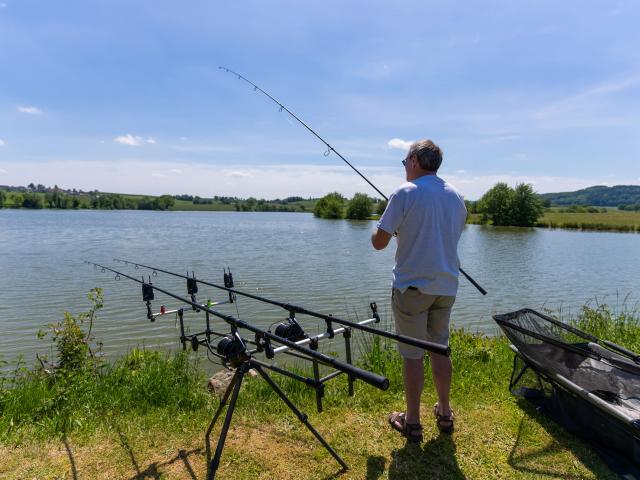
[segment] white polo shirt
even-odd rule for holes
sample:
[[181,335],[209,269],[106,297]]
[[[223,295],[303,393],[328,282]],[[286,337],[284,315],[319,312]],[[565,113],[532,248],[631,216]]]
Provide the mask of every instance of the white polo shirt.
[[410,286],[416,286],[422,293],[443,296],[455,296],[457,292],[459,269],[460,264],[457,252],[458,243],[466,221],[467,211],[462,197],[454,187],[435,175],[426,175],[402,185],[391,195],[386,209],[379,221],[377,227],[391,234],[397,233],[397,247],[393,272],[393,287],[403,291]]

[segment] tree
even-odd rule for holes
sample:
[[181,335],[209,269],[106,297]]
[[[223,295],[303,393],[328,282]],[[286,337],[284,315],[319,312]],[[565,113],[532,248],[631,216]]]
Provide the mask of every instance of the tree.
[[468,214],[473,214],[478,213],[477,208],[477,206],[478,202],[476,201],[464,200],[465,206],[467,210]]
[[387,200],[383,200],[378,203],[376,214],[377,213],[378,215],[382,215],[386,209],[388,202]]
[[543,215],[544,209],[543,203],[537,194],[533,191],[533,187],[529,184],[522,183],[516,185],[511,200],[511,225],[518,226],[534,226],[539,218]]
[[346,199],[339,192],[332,192],[318,200],[314,208],[314,216],[327,219],[339,219],[344,218],[344,206]]
[[248,212],[249,211],[254,211],[257,204],[257,200],[253,197],[249,197],[245,202],[245,204]]
[[23,195],[22,205],[24,208],[37,209],[42,209],[44,205],[43,206],[43,201],[42,196],[36,193],[27,193]]
[[170,195],[166,194],[161,196],[156,199],[156,209],[162,210],[166,210],[175,205],[175,199]]
[[356,193],[348,204],[346,215],[347,219],[363,220],[367,219],[371,214],[373,203],[372,199],[365,194],[361,193]]
[[14,208],[18,208],[22,206],[24,198],[22,193],[12,193],[11,200],[12,200],[12,204]]
[[511,225],[511,203],[514,192],[506,183],[499,182],[487,192],[483,196],[478,202],[477,211],[482,214],[482,218],[484,222],[491,220],[494,225],[499,226]]
[[2,208],[3,207],[7,197],[6,193],[2,190],[0,190],[0,208]]
[[505,183],[498,183],[491,189],[477,202],[476,211],[482,214],[482,218],[484,222],[490,220],[495,226],[534,226],[538,219],[544,213],[544,207],[540,198],[533,190],[531,184],[518,184],[514,190]]

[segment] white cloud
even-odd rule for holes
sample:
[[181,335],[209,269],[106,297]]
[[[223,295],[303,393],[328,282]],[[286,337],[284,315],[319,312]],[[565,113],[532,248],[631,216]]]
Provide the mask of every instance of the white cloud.
[[152,177],[157,178],[162,178],[167,177],[167,175],[163,173],[161,173],[155,172],[151,174]]
[[0,174],[7,174],[8,172],[8,171],[4,169],[0,169]]
[[6,145],[6,142],[2,139],[0,139],[0,146],[2,146]]
[[390,140],[389,140],[387,144],[389,148],[391,148],[403,150],[408,150],[413,142],[404,140],[398,138],[394,138]]
[[139,146],[141,145],[143,140],[142,138],[138,136],[134,136],[130,134],[125,134],[127,135],[119,136],[115,137],[114,140],[117,144],[118,143],[131,146]]
[[130,146],[140,146],[144,143],[151,144],[156,144],[156,140],[152,137],[148,137],[147,140],[140,136],[134,135],[128,133],[128,134],[120,136],[115,137],[114,140],[117,143]]
[[169,173],[180,174],[182,173],[182,170],[177,168],[172,168],[168,170]]
[[16,107],[18,112],[23,113],[35,115],[40,115],[44,113],[38,108],[34,106],[18,106]]

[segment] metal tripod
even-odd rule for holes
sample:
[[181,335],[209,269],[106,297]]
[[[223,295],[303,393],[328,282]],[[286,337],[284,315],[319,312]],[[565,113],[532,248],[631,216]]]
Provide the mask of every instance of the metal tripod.
[[[348,469],[347,465],[326,441],[308,421],[307,415],[299,410],[291,401],[281,389],[264,370],[265,364],[250,357],[243,360],[237,367],[236,371],[206,432],[207,461],[210,459],[207,476],[208,480],[214,479],[217,471],[227,435],[235,408],[243,378],[253,367],[278,395],[296,416],[311,432],[323,446],[340,465],[344,471]],[[230,397],[229,405],[220,434],[213,459],[211,459],[210,433]]]

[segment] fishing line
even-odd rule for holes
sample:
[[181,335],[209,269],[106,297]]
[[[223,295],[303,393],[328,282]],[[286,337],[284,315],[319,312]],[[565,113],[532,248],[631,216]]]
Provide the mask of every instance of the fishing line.
[[[238,80],[242,80],[252,86],[254,91],[259,91],[279,106],[279,112],[285,111],[293,118],[304,127],[326,146],[327,150],[324,152],[324,156],[328,156],[333,152],[351,168],[356,173],[364,180],[384,199],[388,202],[388,197],[383,193],[367,178],[353,165],[323,138],[300,118],[279,101],[270,94],[261,88],[253,82],[242,75],[226,67],[219,66],[219,69],[236,76]],[[481,287],[478,283],[461,268],[459,268],[460,273],[483,295],[487,294],[486,290]]]

